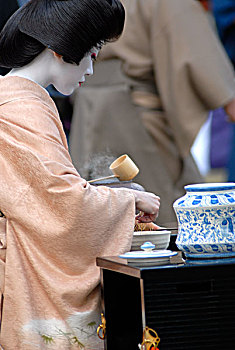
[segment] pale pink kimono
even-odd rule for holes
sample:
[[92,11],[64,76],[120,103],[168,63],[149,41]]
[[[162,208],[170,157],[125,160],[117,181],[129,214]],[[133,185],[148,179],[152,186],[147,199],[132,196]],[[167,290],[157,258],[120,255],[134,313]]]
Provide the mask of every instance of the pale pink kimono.
[[65,135],[54,103],[45,90],[34,82],[24,78],[10,76],[0,78],[0,209],[5,216],[0,218],[0,289],[5,298],[2,307],[1,333],[0,344],[4,350],[65,349],[80,349],[79,341],[87,350],[104,348],[103,342],[99,340],[96,334],[96,327],[99,320],[100,307],[99,300],[99,270],[96,266],[96,256],[117,255],[130,249],[134,224],[135,204],[133,193],[126,189],[110,189],[106,187],[94,187],[81,178],[71,162]]

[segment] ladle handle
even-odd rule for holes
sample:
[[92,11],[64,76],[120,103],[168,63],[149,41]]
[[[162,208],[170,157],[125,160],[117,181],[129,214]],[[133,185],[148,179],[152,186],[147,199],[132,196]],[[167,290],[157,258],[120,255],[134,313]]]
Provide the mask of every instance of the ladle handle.
[[108,179],[117,178],[120,176],[116,175],[111,175],[109,176],[108,176],[96,179],[89,180],[88,183],[91,183],[104,180]]

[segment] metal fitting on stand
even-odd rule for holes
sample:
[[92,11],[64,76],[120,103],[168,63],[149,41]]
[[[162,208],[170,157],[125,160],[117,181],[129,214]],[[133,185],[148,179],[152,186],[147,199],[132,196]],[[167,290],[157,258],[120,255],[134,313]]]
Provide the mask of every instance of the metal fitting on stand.
[[145,327],[143,333],[143,340],[141,344],[139,347],[140,350],[159,350],[158,347],[158,345],[160,341],[160,339],[157,333],[152,329],[148,327]]
[[106,320],[103,313],[101,313],[101,323],[98,327],[97,330],[97,334],[100,339],[103,340],[105,339],[106,331]]

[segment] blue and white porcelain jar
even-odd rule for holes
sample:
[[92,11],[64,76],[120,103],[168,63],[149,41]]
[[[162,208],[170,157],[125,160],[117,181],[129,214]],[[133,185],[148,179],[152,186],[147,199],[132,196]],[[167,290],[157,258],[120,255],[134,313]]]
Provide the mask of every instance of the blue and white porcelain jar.
[[178,234],[176,242],[177,247],[185,253],[186,257],[190,258],[227,257],[235,256],[235,183],[206,183],[185,186],[186,194],[175,202],[173,205],[178,221]]

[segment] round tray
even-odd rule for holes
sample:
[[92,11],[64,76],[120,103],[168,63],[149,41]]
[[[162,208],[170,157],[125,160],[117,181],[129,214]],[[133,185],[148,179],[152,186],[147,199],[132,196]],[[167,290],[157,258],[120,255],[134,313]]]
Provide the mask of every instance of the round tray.
[[177,254],[177,252],[173,252],[169,250],[153,250],[149,252],[143,251],[134,251],[128,252],[118,256],[121,258],[127,259],[128,263],[131,264],[141,266],[160,265],[165,264],[169,262],[171,257]]

